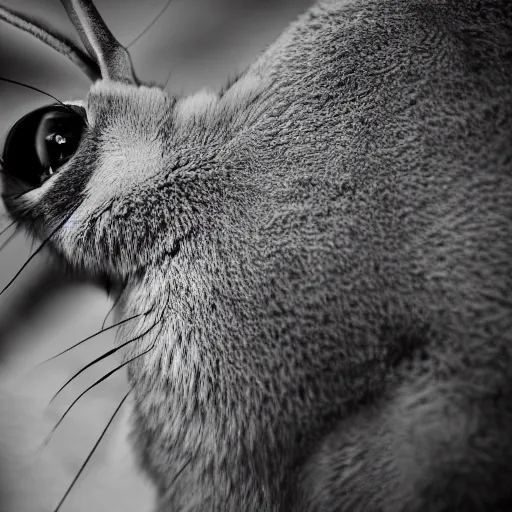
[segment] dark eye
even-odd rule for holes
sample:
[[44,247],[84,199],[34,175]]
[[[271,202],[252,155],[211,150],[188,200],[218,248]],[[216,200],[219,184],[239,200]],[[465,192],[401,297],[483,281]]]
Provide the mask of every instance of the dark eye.
[[85,109],[74,106],[53,105],[38,109],[21,118],[12,128],[7,137],[3,154],[3,160],[6,172],[16,178],[34,187],[39,186],[47,180],[75,154],[79,144],[86,125]]

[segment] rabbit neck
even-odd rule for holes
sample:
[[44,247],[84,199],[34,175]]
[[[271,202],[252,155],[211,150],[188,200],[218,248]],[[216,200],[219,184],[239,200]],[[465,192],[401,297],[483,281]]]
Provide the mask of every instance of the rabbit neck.
[[[129,379],[134,387],[134,444],[142,466],[157,483],[161,500],[172,510],[183,510],[195,503],[199,510],[244,510],[244,504],[255,506],[257,510],[274,509],[272,493],[284,488],[284,468],[290,465],[291,460],[280,460],[274,453],[290,453],[284,449],[285,438],[279,439],[277,423],[280,404],[274,402],[272,377],[263,371],[261,361],[262,355],[254,340],[245,341],[243,335],[254,320],[250,311],[255,305],[252,299],[233,296],[228,284],[224,289],[214,283],[228,283],[233,271],[219,264],[220,253],[212,247],[205,258],[193,257],[204,250],[196,241],[183,241],[179,252],[167,266],[163,275],[158,273],[145,276],[141,283],[126,294],[123,307],[125,317],[156,304],[154,314],[149,315],[131,332],[127,330],[121,333],[123,341],[136,337],[138,332],[145,332],[158,322],[150,335],[136,342],[126,355],[127,360],[149,349],[147,353],[129,365]],[[244,314],[236,317],[233,311],[235,301]],[[184,493],[194,488],[194,497]],[[183,472],[176,478],[179,470],[185,465]]]

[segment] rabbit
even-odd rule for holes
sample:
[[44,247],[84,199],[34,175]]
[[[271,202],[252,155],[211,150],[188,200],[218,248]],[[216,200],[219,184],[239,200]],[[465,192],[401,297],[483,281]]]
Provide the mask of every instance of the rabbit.
[[188,97],[175,96],[137,78],[128,53],[113,36],[90,0],[61,0],[86,49],[21,14],[1,7],[1,19],[33,34],[66,55],[94,81],[84,101],[48,106],[21,118],[7,137],[3,160],[4,202],[12,218],[76,273],[102,283],[115,297],[119,339],[132,395],[133,447],[139,464],[157,489],[157,512],[392,512],[501,511],[512,510],[512,3],[506,0],[320,0],[296,21],[247,70],[220,92],[203,91]]

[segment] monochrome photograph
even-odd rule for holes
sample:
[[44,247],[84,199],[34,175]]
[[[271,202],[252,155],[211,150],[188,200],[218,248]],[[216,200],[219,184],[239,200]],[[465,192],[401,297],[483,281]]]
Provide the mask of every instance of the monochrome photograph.
[[0,0],[0,512],[512,512],[512,2],[506,0],[21,0]]

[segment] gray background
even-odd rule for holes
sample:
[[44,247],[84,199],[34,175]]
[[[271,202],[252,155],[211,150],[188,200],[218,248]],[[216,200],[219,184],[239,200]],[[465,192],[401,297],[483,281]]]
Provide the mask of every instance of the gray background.
[[[83,398],[68,416],[44,451],[39,450],[42,441],[67,406],[82,390],[119,362],[114,358],[89,370],[53,403],[46,405],[54,392],[79,368],[113,346],[112,331],[51,362],[36,368],[38,363],[98,330],[111,304],[101,290],[67,281],[46,254],[34,259],[13,285],[0,299],[0,512],[51,511],[71,481],[126,389],[125,376],[119,372]],[[171,70],[170,91],[189,94],[204,87],[217,89],[251,62],[310,4],[310,0],[174,0],[151,30],[130,49],[136,72],[145,81],[164,82]],[[128,428],[126,407],[112,427],[61,511],[150,511],[152,500],[152,488],[136,470],[126,439]],[[24,82],[47,91],[62,100],[83,98],[90,83],[69,61],[30,36],[0,22],[0,76]],[[121,43],[129,44],[163,7],[165,0],[97,0],[96,5]],[[52,101],[39,94],[0,82],[0,142],[8,129],[21,115]],[[71,37],[76,38],[58,0],[2,0],[3,4],[39,18]],[[0,286],[6,285],[38,244],[20,233],[0,253]],[[4,210],[0,204],[0,229],[9,223]],[[12,230],[0,237],[0,245],[7,239]]]

